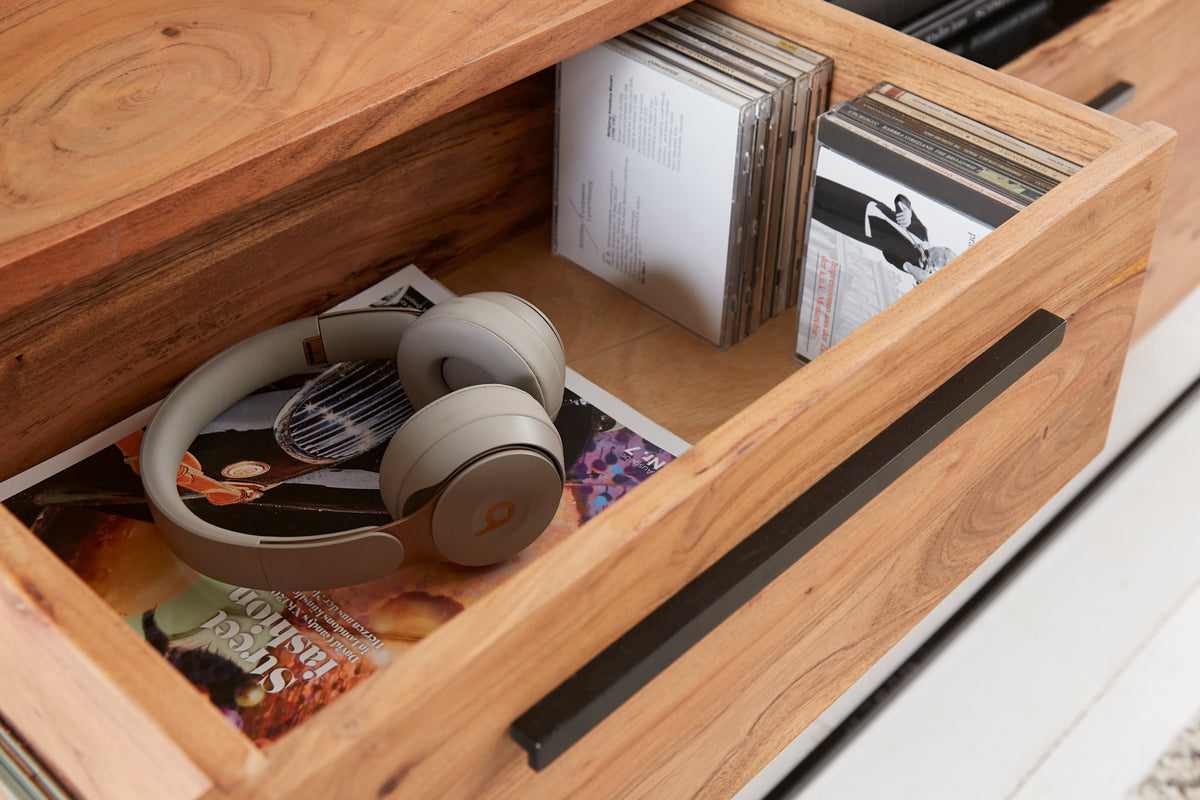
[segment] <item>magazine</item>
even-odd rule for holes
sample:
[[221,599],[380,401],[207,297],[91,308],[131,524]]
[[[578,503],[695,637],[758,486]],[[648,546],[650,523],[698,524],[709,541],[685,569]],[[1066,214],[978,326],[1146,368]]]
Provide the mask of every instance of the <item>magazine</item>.
[[[267,591],[227,585],[197,574],[174,556],[152,522],[137,472],[139,445],[153,407],[45,463],[0,484],[0,500],[255,743],[269,744],[421,641],[425,636],[564,539],[687,448],[686,444],[568,369],[566,394],[555,424],[563,438],[567,480],[555,521],[535,543],[504,563],[475,569],[442,563],[415,564],[383,579],[356,586],[319,591]],[[197,437],[183,464],[191,479],[183,494],[192,511],[222,527],[294,536],[390,521],[377,488],[378,465],[389,437],[412,412],[389,361],[336,364],[263,387],[224,412]],[[390,305],[424,308],[453,295],[412,266],[339,306]]]

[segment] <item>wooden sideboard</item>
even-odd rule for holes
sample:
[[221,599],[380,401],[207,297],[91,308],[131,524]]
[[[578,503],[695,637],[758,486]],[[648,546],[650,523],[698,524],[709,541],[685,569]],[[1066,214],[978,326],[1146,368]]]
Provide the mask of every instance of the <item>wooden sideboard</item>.
[[[1159,265],[1150,255],[1176,135],[1158,122],[1121,120],[1079,105],[1033,55],[1012,69],[1051,90],[969,63],[818,0],[722,0],[721,7],[835,58],[834,101],[889,79],[1087,166],[809,366],[790,359],[794,321],[780,317],[734,348],[719,352],[549,252],[554,62],[678,5],[608,0],[294,6],[280,0],[173,10],[142,1],[25,2],[9,12],[0,35],[4,107],[0,135],[0,394],[5,404],[1,477],[25,468],[145,406],[201,360],[253,332],[329,305],[413,261],[457,291],[515,290],[545,309],[560,327],[572,367],[695,445],[652,480],[366,682],[266,749],[247,740],[17,520],[0,516],[0,715],[72,792],[83,798],[465,797],[725,797],[734,793],[1101,449],[1129,339],[1194,279],[1177,258]],[[533,772],[507,728],[521,713],[1038,308],[1068,320],[1062,345],[543,771]],[[1145,6],[1195,19],[1182,3],[1116,0],[1103,15],[1136,14]],[[1047,60],[1073,43],[1074,29],[1045,49]],[[1089,18],[1079,31],[1113,30]]]

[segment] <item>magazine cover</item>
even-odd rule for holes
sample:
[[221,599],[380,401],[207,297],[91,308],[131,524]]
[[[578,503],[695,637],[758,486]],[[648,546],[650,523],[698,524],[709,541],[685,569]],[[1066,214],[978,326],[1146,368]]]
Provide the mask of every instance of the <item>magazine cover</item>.
[[967,249],[995,227],[937,199],[910,183],[902,183],[890,174],[866,166],[827,146],[818,146],[812,183],[796,351],[799,360],[812,360]]
[[[686,448],[685,444],[568,369],[567,391],[555,424],[563,439],[567,479],[555,521],[535,543],[503,564],[480,568],[418,563],[372,583],[321,591],[270,591],[231,586],[197,574],[175,557],[153,524],[137,473],[141,433],[153,414],[152,408],[34,469],[0,483],[0,500],[247,736],[260,745],[269,744],[388,663],[528,563],[555,546]],[[413,411],[398,384],[394,362],[341,363],[264,387],[225,411],[198,436],[181,466],[179,485],[189,507],[200,516],[228,528],[297,536],[390,521],[377,488],[378,466],[388,439]],[[452,295],[414,267],[410,267],[343,305],[402,305],[422,309]]]

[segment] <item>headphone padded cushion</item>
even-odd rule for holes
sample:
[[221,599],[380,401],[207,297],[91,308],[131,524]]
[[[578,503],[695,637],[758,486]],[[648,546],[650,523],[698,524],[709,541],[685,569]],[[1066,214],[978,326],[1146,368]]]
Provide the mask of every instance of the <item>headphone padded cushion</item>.
[[419,409],[459,387],[450,385],[446,376],[446,364],[464,362],[487,376],[487,382],[507,385],[519,389],[535,398],[552,420],[561,405],[565,381],[565,359],[561,340],[553,326],[540,311],[524,300],[504,293],[488,292],[445,300],[425,312],[404,331],[397,349],[397,365],[401,382],[413,406]]
[[410,514],[465,465],[485,454],[516,448],[544,453],[560,476],[559,491],[565,470],[560,436],[541,405],[526,392],[501,384],[482,384],[461,389],[441,397],[414,413],[393,436],[384,453],[380,468],[380,490],[386,507],[393,518],[400,519]]

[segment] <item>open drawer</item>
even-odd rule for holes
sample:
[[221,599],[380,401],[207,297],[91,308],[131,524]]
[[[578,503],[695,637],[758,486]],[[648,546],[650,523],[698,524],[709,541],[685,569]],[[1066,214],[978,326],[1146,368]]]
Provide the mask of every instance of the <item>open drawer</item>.
[[[723,8],[833,56],[835,102],[887,80],[962,110],[1087,166],[814,362],[801,368],[790,359],[794,320],[780,317],[728,352],[715,350],[547,251],[553,89],[542,68],[666,9],[622,0],[561,10],[531,2],[508,3],[486,20],[476,4],[448,2],[423,22],[452,28],[457,10],[470,15],[472,35],[439,50],[441,77],[399,71],[249,134],[181,166],[176,183],[156,181],[131,201],[116,200],[5,243],[3,353],[5,477],[146,404],[204,357],[255,330],[328,305],[413,260],[459,292],[505,288],[545,308],[565,338],[569,365],[695,445],[643,486],[280,741],[261,749],[244,737],[11,516],[0,516],[0,715],[70,790],[86,798],[449,797],[723,797],[738,789],[1101,449],[1135,315],[1175,136],[1156,123],[1135,126],[954,57],[816,0],[725,0]],[[1058,347],[542,771],[531,770],[508,728],[522,713],[1040,308],[1067,321]],[[153,16],[156,34],[174,39],[189,30]],[[512,22],[527,11],[534,34]],[[361,148],[338,137],[353,128]],[[393,138],[372,141],[374,125]]]

